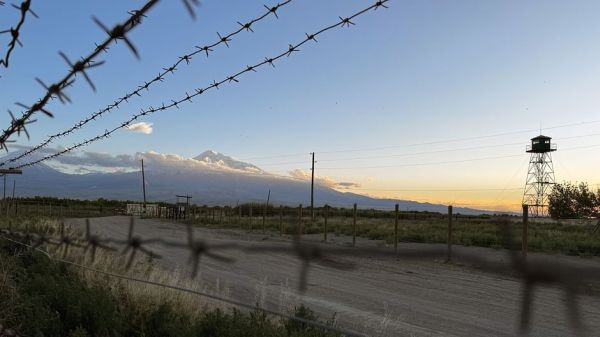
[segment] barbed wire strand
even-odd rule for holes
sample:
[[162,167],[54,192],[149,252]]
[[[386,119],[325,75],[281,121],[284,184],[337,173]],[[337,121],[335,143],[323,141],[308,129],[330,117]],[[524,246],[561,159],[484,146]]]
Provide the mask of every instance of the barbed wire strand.
[[[25,22],[28,13],[36,18],[40,18],[31,8],[31,0],[25,0],[18,6],[11,3],[12,7],[16,8],[20,13],[20,17],[17,25],[6,30],[0,31],[0,34],[10,34],[11,38],[4,56],[0,61],[0,66],[9,67],[9,62],[12,54],[17,44],[22,47],[23,46],[19,38],[21,29]],[[4,2],[0,2],[1,5],[4,5]]]
[[[234,306],[250,310],[257,310],[267,314],[309,325],[348,336],[355,337],[367,337],[367,335],[332,325],[325,324],[318,321],[308,320],[298,316],[285,314],[280,312],[257,306],[248,305],[248,304],[205,292],[182,287],[153,281],[115,273],[94,268],[65,259],[65,255],[61,258],[53,257],[48,251],[41,249],[37,246],[25,243],[0,235],[1,238],[10,242],[21,245],[41,253],[52,261],[58,262],[74,266],[78,268],[97,273],[128,281],[137,282],[188,293],[208,298]],[[30,239],[34,237],[28,233],[15,232],[2,230],[2,233],[14,235]],[[160,242],[172,247],[174,243],[169,243],[158,239],[152,240],[144,240],[144,244],[151,242]],[[61,242],[48,242],[60,246]],[[131,267],[131,262],[127,262],[127,269]],[[89,226],[89,218],[85,223]],[[180,247],[184,244],[175,244]]]
[[[266,10],[263,14],[244,23],[237,21],[238,29],[223,35],[217,32],[218,40],[210,44],[202,46],[196,46],[194,51],[178,57],[176,62],[166,67],[163,67],[156,77],[146,81],[135,89],[127,93],[110,104],[82,120],[65,130],[49,136],[44,141],[13,158],[0,162],[1,166],[15,162],[51,144],[55,139],[64,137],[83,127],[85,125],[110,112],[116,108],[118,109],[123,102],[129,102],[129,98],[140,97],[144,91],[149,91],[153,84],[164,81],[169,74],[174,74],[178,69],[177,67],[184,62],[188,65],[196,55],[202,53],[209,57],[209,54],[213,52],[215,47],[222,45],[229,47],[232,38],[244,31],[250,32],[254,32],[253,25],[272,15],[276,16],[279,9],[293,1],[287,0],[270,7],[266,6]],[[61,57],[72,67],[71,63],[65,55],[61,53]],[[88,81],[92,86],[92,81]]]
[[300,51],[299,47],[311,41],[317,42],[316,37],[326,32],[338,27],[349,27],[356,24],[351,20],[368,12],[382,7],[387,8],[386,3],[390,0],[379,0],[373,4],[347,17],[339,17],[339,21],[319,30],[315,33],[311,34],[306,33],[306,38],[295,44],[296,45],[289,44],[287,50],[273,57],[267,57],[262,61],[251,66],[249,65],[242,70],[219,81],[214,80],[213,83],[205,87],[195,89],[192,95],[186,92],[185,96],[177,100],[172,100],[166,105],[163,101],[162,106],[156,108],[151,106],[141,111],[119,125],[110,130],[105,130],[105,132],[94,137],[73,145],[53,154],[45,156],[36,160],[18,165],[12,168],[20,168],[29,167],[57,157],[94,142],[107,138],[115,132],[128,126],[138,119],[149,114],[174,108],[179,109],[180,104],[192,102],[192,98],[199,96],[212,89],[218,89],[221,85],[234,82],[237,83],[242,75],[249,72],[256,72],[257,69],[268,65],[275,67],[275,62],[284,57],[288,57],[294,53]]
[[[303,294],[308,286],[307,278],[312,262],[326,267],[342,270],[351,270],[356,268],[356,264],[338,258],[349,257],[389,258],[417,260],[432,259],[442,259],[446,257],[447,251],[445,247],[428,247],[417,249],[400,249],[396,252],[379,248],[355,247],[327,247],[318,243],[302,241],[299,236],[294,236],[290,245],[259,244],[259,246],[243,247],[235,243],[229,243],[210,245],[203,240],[194,239],[191,224],[187,228],[187,242],[177,242],[156,238],[142,238],[134,235],[134,218],[131,216],[127,239],[101,238],[90,234],[89,219],[86,223],[86,232],[84,237],[69,237],[64,230],[64,225],[60,224],[60,236],[56,238],[25,232],[14,231],[9,223],[9,228],[0,230],[0,234],[22,239],[34,243],[27,246],[37,249],[43,245],[54,245],[63,250],[63,258],[58,260],[97,272],[108,273],[65,260],[67,246],[83,248],[97,242],[125,245],[126,249],[120,252],[124,256],[131,250],[131,255],[127,259],[126,268],[130,269],[135,250],[139,250],[153,258],[161,258],[144,246],[153,244],[190,250],[191,254],[204,254],[221,262],[234,263],[234,259],[225,257],[212,251],[238,250],[247,253],[259,253],[267,254],[280,253],[294,256],[300,261],[299,290]],[[577,295],[592,281],[600,281],[600,270],[573,266],[556,260],[549,261],[541,259],[525,258],[520,255],[509,224],[497,224],[498,232],[509,257],[508,261],[494,262],[479,255],[453,251],[453,258],[485,272],[503,276],[512,275],[521,281],[522,289],[521,315],[519,328],[523,331],[527,331],[531,325],[530,316],[532,310],[533,292],[536,286],[553,285],[562,288],[567,299],[565,303],[568,319],[575,333],[581,336],[585,335],[585,326],[581,320]],[[193,265],[191,277],[194,278],[198,267]],[[190,259],[190,264],[199,262],[199,255],[197,259]],[[336,330],[344,334],[357,335],[346,331]],[[243,304],[241,305],[248,308],[254,307]],[[1,236],[14,242],[15,240]]]
[[[129,18],[120,24],[116,24],[111,30],[106,26],[97,18],[93,16],[93,21],[109,36],[101,43],[96,45],[95,49],[87,56],[78,61],[73,64],[63,53],[59,53],[69,65],[70,69],[66,75],[60,80],[50,85],[46,85],[40,78],[35,79],[46,91],[43,97],[29,107],[21,102],[14,103],[25,110],[20,117],[12,119],[9,126],[4,130],[0,136],[0,149],[4,148],[8,152],[7,144],[15,141],[8,139],[15,134],[20,135],[21,132],[25,132],[27,124],[33,122],[29,119],[35,114],[40,112],[49,117],[53,117],[53,114],[45,107],[52,98],[58,98],[64,105],[72,100],[63,91],[75,82],[75,78],[77,74],[82,74],[93,90],[95,87],[85,71],[89,69],[97,67],[104,64],[104,61],[94,61],[100,54],[108,51],[109,45],[118,40],[122,40],[138,60],[139,58],[139,53],[133,43],[128,39],[127,34],[140,24],[148,11],[156,5],[160,0],[149,0],[144,6],[137,10],[129,11]],[[186,6],[197,2],[190,0],[183,0]]]

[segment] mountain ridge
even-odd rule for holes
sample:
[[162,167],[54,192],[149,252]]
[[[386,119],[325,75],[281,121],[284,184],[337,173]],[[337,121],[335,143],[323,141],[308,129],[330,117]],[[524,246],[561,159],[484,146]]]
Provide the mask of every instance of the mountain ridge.
[[[267,172],[253,164],[244,162],[214,151],[208,150],[193,158],[186,158],[176,155],[168,155],[151,152],[114,156],[110,158],[92,154],[81,155],[81,163],[88,165],[94,162],[89,158],[97,158],[97,164],[132,167],[133,171],[121,172],[98,172],[83,174],[77,174],[62,171],[54,164],[50,165],[43,163],[24,169],[22,177],[17,178],[17,196],[47,196],[89,199],[101,198],[127,200],[142,200],[142,177],[137,169],[140,158],[144,158],[147,200],[154,202],[160,201],[171,202],[175,200],[175,195],[187,194],[193,196],[192,203],[200,205],[234,205],[239,202],[265,202],[269,189],[271,193],[271,203],[291,206],[306,205],[310,204],[310,181],[297,178],[275,175]],[[324,184],[315,184],[315,206],[327,204],[331,206],[351,208],[355,202],[361,208],[393,209],[397,203],[401,210],[438,212],[443,213],[447,212],[447,205],[418,202],[409,200],[379,199],[347,191],[340,191]],[[456,207],[454,213],[469,214],[481,214],[504,213],[470,208]],[[58,163],[78,167],[77,155]]]

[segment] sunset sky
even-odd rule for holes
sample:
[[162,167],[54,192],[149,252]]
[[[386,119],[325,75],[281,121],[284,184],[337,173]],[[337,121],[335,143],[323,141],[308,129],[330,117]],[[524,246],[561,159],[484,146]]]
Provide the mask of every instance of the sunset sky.
[[[151,151],[193,157],[209,148],[254,164],[273,173],[288,175],[292,171],[310,169],[310,152],[316,152],[316,176],[360,184],[353,192],[376,196],[504,210],[519,209],[529,160],[524,148],[539,132],[552,137],[559,147],[553,156],[557,181],[586,181],[595,188],[600,185],[600,113],[600,43],[600,1],[458,1],[390,0],[388,9],[381,9],[357,18],[354,26],[336,29],[270,67],[243,76],[238,83],[227,84],[176,109],[147,116],[137,130],[122,131],[110,139],[90,145],[87,150],[115,155]],[[129,37],[141,53],[139,62],[121,42],[100,58],[107,64],[88,72],[98,90],[95,94],[82,79],[66,91],[74,103],[62,106],[56,99],[48,106],[56,118],[38,117],[39,121],[30,127],[31,141],[20,136],[17,145],[34,145],[101,108],[154,76],[185,53],[218,40],[217,33],[233,32],[243,22],[261,15],[273,1],[203,0],[196,21],[191,20],[180,1],[162,1]],[[71,136],[59,140],[54,146],[67,146],[116,126],[140,109],[172,100],[228,76],[281,51],[309,34],[367,6],[373,1],[343,0],[295,0],[278,11],[279,19],[269,18],[253,25],[254,33],[241,33],[226,46],[217,46],[211,56],[199,55],[146,93]],[[59,49],[74,59],[89,52],[106,36],[91,19],[92,14],[110,26],[124,19],[128,11],[142,6],[143,1],[34,1],[32,6],[40,19],[28,18],[20,39],[25,48],[16,48],[9,69],[0,68],[0,101],[3,107],[20,112],[13,102],[33,103],[44,91],[34,80],[36,76],[48,83],[61,78],[68,69],[58,54]],[[0,9],[2,27],[18,21],[17,11],[6,5]],[[6,46],[9,36],[0,34],[0,46]],[[7,126],[10,118],[3,114],[1,122]]]

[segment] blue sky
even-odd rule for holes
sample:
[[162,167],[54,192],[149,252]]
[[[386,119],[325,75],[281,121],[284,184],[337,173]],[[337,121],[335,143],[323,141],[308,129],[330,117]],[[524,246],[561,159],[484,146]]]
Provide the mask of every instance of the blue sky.
[[[317,152],[317,174],[360,183],[364,194],[429,201],[495,205],[518,204],[522,191],[496,189],[520,187],[524,183],[527,157],[523,154],[526,143],[540,131],[451,142],[445,141],[598,120],[600,79],[600,23],[597,19],[600,3],[591,1],[391,1],[388,8],[361,16],[351,28],[338,29],[301,48],[301,52],[259,72],[246,75],[239,82],[209,93],[178,109],[151,115],[144,120],[154,124],[152,135],[124,131],[106,141],[89,146],[87,150],[115,154],[154,151],[192,157],[209,148],[245,160],[277,173],[309,168],[309,152]],[[190,19],[180,1],[162,1],[130,36],[142,56],[138,62],[121,42],[102,57],[107,64],[89,72],[99,91],[94,94],[83,80],[67,91],[74,104],[62,105],[56,101],[49,106],[57,118],[39,117],[40,121],[31,127],[32,141],[20,137],[19,144],[34,145],[51,133],[64,129],[156,75],[160,70],[197,46],[216,41],[216,32],[227,33],[237,28],[237,21],[243,22],[264,13],[263,3],[272,5],[276,2],[243,0],[203,1],[196,22]],[[286,49],[287,45],[368,5],[371,1],[343,0],[295,0],[279,11],[279,19],[269,18],[255,25],[255,33],[242,33],[228,47],[217,47],[208,59],[200,56],[148,92],[70,137],[60,140],[56,145],[69,145],[116,125],[141,108],[166,102]],[[42,88],[33,80],[36,76],[48,83],[62,77],[67,67],[57,54],[60,49],[73,58],[87,54],[105,35],[90,19],[93,14],[109,26],[124,19],[127,11],[141,6],[143,1],[32,1],[32,7],[41,19],[28,18],[20,37],[25,47],[16,49],[9,69],[0,69],[0,101],[3,107],[18,111],[13,102],[31,103],[42,95]],[[600,133],[600,122],[542,131],[555,138],[560,150],[554,154],[557,179],[600,183],[596,170],[600,136],[580,136]],[[0,28],[17,21],[17,10],[0,6]],[[495,191],[444,192],[431,189],[472,189],[489,188]],[[433,164],[489,157],[501,158],[459,163]],[[364,150],[329,154],[331,150]],[[440,143],[401,147],[405,144]],[[0,36],[2,46],[9,36]],[[8,124],[6,114],[1,121]]]

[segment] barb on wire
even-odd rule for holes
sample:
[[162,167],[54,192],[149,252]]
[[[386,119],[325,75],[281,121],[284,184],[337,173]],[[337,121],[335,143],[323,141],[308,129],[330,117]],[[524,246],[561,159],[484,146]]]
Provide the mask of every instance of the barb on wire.
[[126,246],[122,253],[122,254],[126,254],[131,251],[126,265],[126,269],[130,268],[133,262],[135,257],[138,250],[145,254],[151,258],[160,258],[160,256],[142,246],[145,244],[159,242],[161,241],[157,239],[153,239],[145,240],[138,236],[133,236],[134,228],[134,223],[135,221],[133,217],[130,217],[130,221],[127,240],[124,242]]
[[275,252],[295,255],[300,260],[299,283],[298,287],[300,292],[303,293],[307,290],[308,280],[308,274],[312,261],[320,265],[340,270],[350,270],[356,267],[354,263],[339,261],[329,256],[320,244],[301,241],[299,236],[295,234],[291,249],[287,246],[260,246],[247,248],[247,251],[252,252]]
[[[92,138],[83,141],[56,153],[45,156],[35,160],[17,165],[13,168],[22,168],[32,166],[57,157],[92,143],[108,137],[115,132],[123,128],[127,128],[132,123],[139,118],[156,112],[174,108],[179,108],[180,104],[191,101],[191,99],[205,93],[211,89],[218,89],[220,85],[233,82],[239,82],[240,77],[245,73],[252,72],[268,64],[274,67],[274,63],[284,57],[288,56],[293,52],[299,52],[299,47],[311,41],[316,37],[328,31],[344,25],[343,20],[329,26],[322,28],[316,32],[307,36],[302,40],[295,44],[291,44],[282,52],[275,56],[266,58],[262,61],[251,66],[247,66],[241,70],[218,81],[214,80],[213,83],[203,88],[197,88],[193,94],[187,94],[183,97],[176,100],[171,100],[171,103],[165,104],[158,108],[150,107],[134,115],[114,128]],[[375,3],[348,17],[348,19],[353,19],[381,6],[381,3],[385,3],[390,0],[383,0]],[[198,50],[204,50],[203,47]],[[2,165],[6,163],[0,163]]]
[[511,265],[514,270],[522,280],[522,293],[520,323],[520,328],[522,332],[527,332],[531,324],[531,315],[533,298],[533,294],[536,286],[545,285],[556,285],[563,288],[565,295],[565,306],[567,317],[576,336],[585,336],[586,329],[581,319],[578,301],[578,294],[581,290],[583,284],[580,279],[578,273],[574,273],[568,266],[544,261],[537,261],[533,263],[517,252],[517,246],[514,242],[513,235],[508,226],[499,226],[505,246],[508,250]]
[[[109,29],[101,23],[98,19],[94,18],[97,24],[107,32],[108,36],[105,41],[100,44],[96,44],[96,48],[88,56],[81,59],[80,63],[87,66],[72,67],[62,79],[48,86],[38,79],[38,81],[46,90],[44,96],[31,106],[20,103],[16,104],[25,109],[21,116],[11,123],[8,128],[4,130],[0,136],[0,147],[6,148],[6,144],[10,137],[19,131],[19,127],[25,124],[36,113],[41,112],[50,117],[54,116],[44,108],[53,97],[58,97],[63,103],[71,101],[62,91],[73,83],[77,74],[81,73],[93,63],[95,59],[101,52],[106,51],[108,46],[112,43],[122,39],[130,48],[136,56],[139,56],[132,44],[127,38],[127,34],[141,22],[141,17],[159,2],[159,0],[149,0],[140,10],[132,12],[133,14],[121,24],[117,24],[111,29]],[[24,13],[31,12],[30,6],[31,0],[26,0],[21,5],[20,10],[24,18]],[[18,30],[11,28],[10,32],[13,36],[13,41],[18,41]]]
[[[9,67],[9,62],[12,54],[17,44],[22,47],[24,46],[19,39],[21,29],[26,20],[27,14],[30,14],[36,18],[39,18],[37,14],[31,9],[31,0],[25,0],[18,6],[12,3],[12,7],[16,8],[20,13],[20,18],[16,26],[5,30],[0,31],[0,34],[7,34],[7,33],[11,35],[11,40],[8,44],[6,52],[4,56],[0,61],[0,66]],[[0,5],[4,5],[4,2],[0,2]]]
[[[272,14],[271,7],[266,12],[250,20],[243,24],[239,23],[240,27],[223,36],[218,33],[218,38],[215,42],[201,47],[196,46],[193,51],[178,57],[176,62],[167,67],[163,67],[161,72],[156,76],[149,80],[144,81],[144,85],[140,85],[134,90],[129,92],[105,107],[91,114],[87,117],[65,130],[49,136],[42,142],[15,157],[7,159],[0,163],[0,167],[15,162],[47,146],[59,138],[65,137],[107,113],[119,108],[123,103],[128,101],[131,97],[141,97],[144,90],[149,91],[150,87],[158,82],[163,82],[168,74],[174,74],[178,66],[185,61],[187,65],[192,61],[193,57],[200,53],[205,53],[207,57],[214,49],[220,45],[225,44],[244,31],[248,31],[255,32],[250,28],[256,23],[264,20]],[[102,65],[105,61],[87,61],[83,59],[73,64],[64,53],[59,52],[59,54],[71,69],[74,73],[81,73],[92,89],[96,92],[96,88],[86,72],[86,70]],[[291,0],[286,0],[274,6],[273,8],[279,9],[293,1]],[[96,50],[107,51],[109,47],[96,45]],[[133,11],[129,14],[138,14],[139,17],[144,17],[144,14],[137,11]],[[21,122],[20,119],[15,122]]]
[[114,251],[115,249],[111,247],[104,244],[105,240],[101,239],[99,236],[91,234],[90,224],[90,220],[86,218],[85,223],[86,225],[85,240],[87,243],[84,248],[84,256],[90,248],[90,256],[92,263],[95,259],[95,257],[97,248],[101,248],[105,250]]
[[234,244],[228,244],[212,245],[210,246],[205,242],[201,240],[195,240],[194,238],[192,226],[188,224],[187,227],[187,232],[188,238],[187,247],[190,251],[190,255],[189,262],[192,266],[191,278],[195,278],[197,274],[199,266],[201,256],[205,255],[220,262],[231,263],[235,262],[235,260],[231,258],[218,254],[212,252],[213,249],[217,250],[222,249],[230,249],[238,247]]

